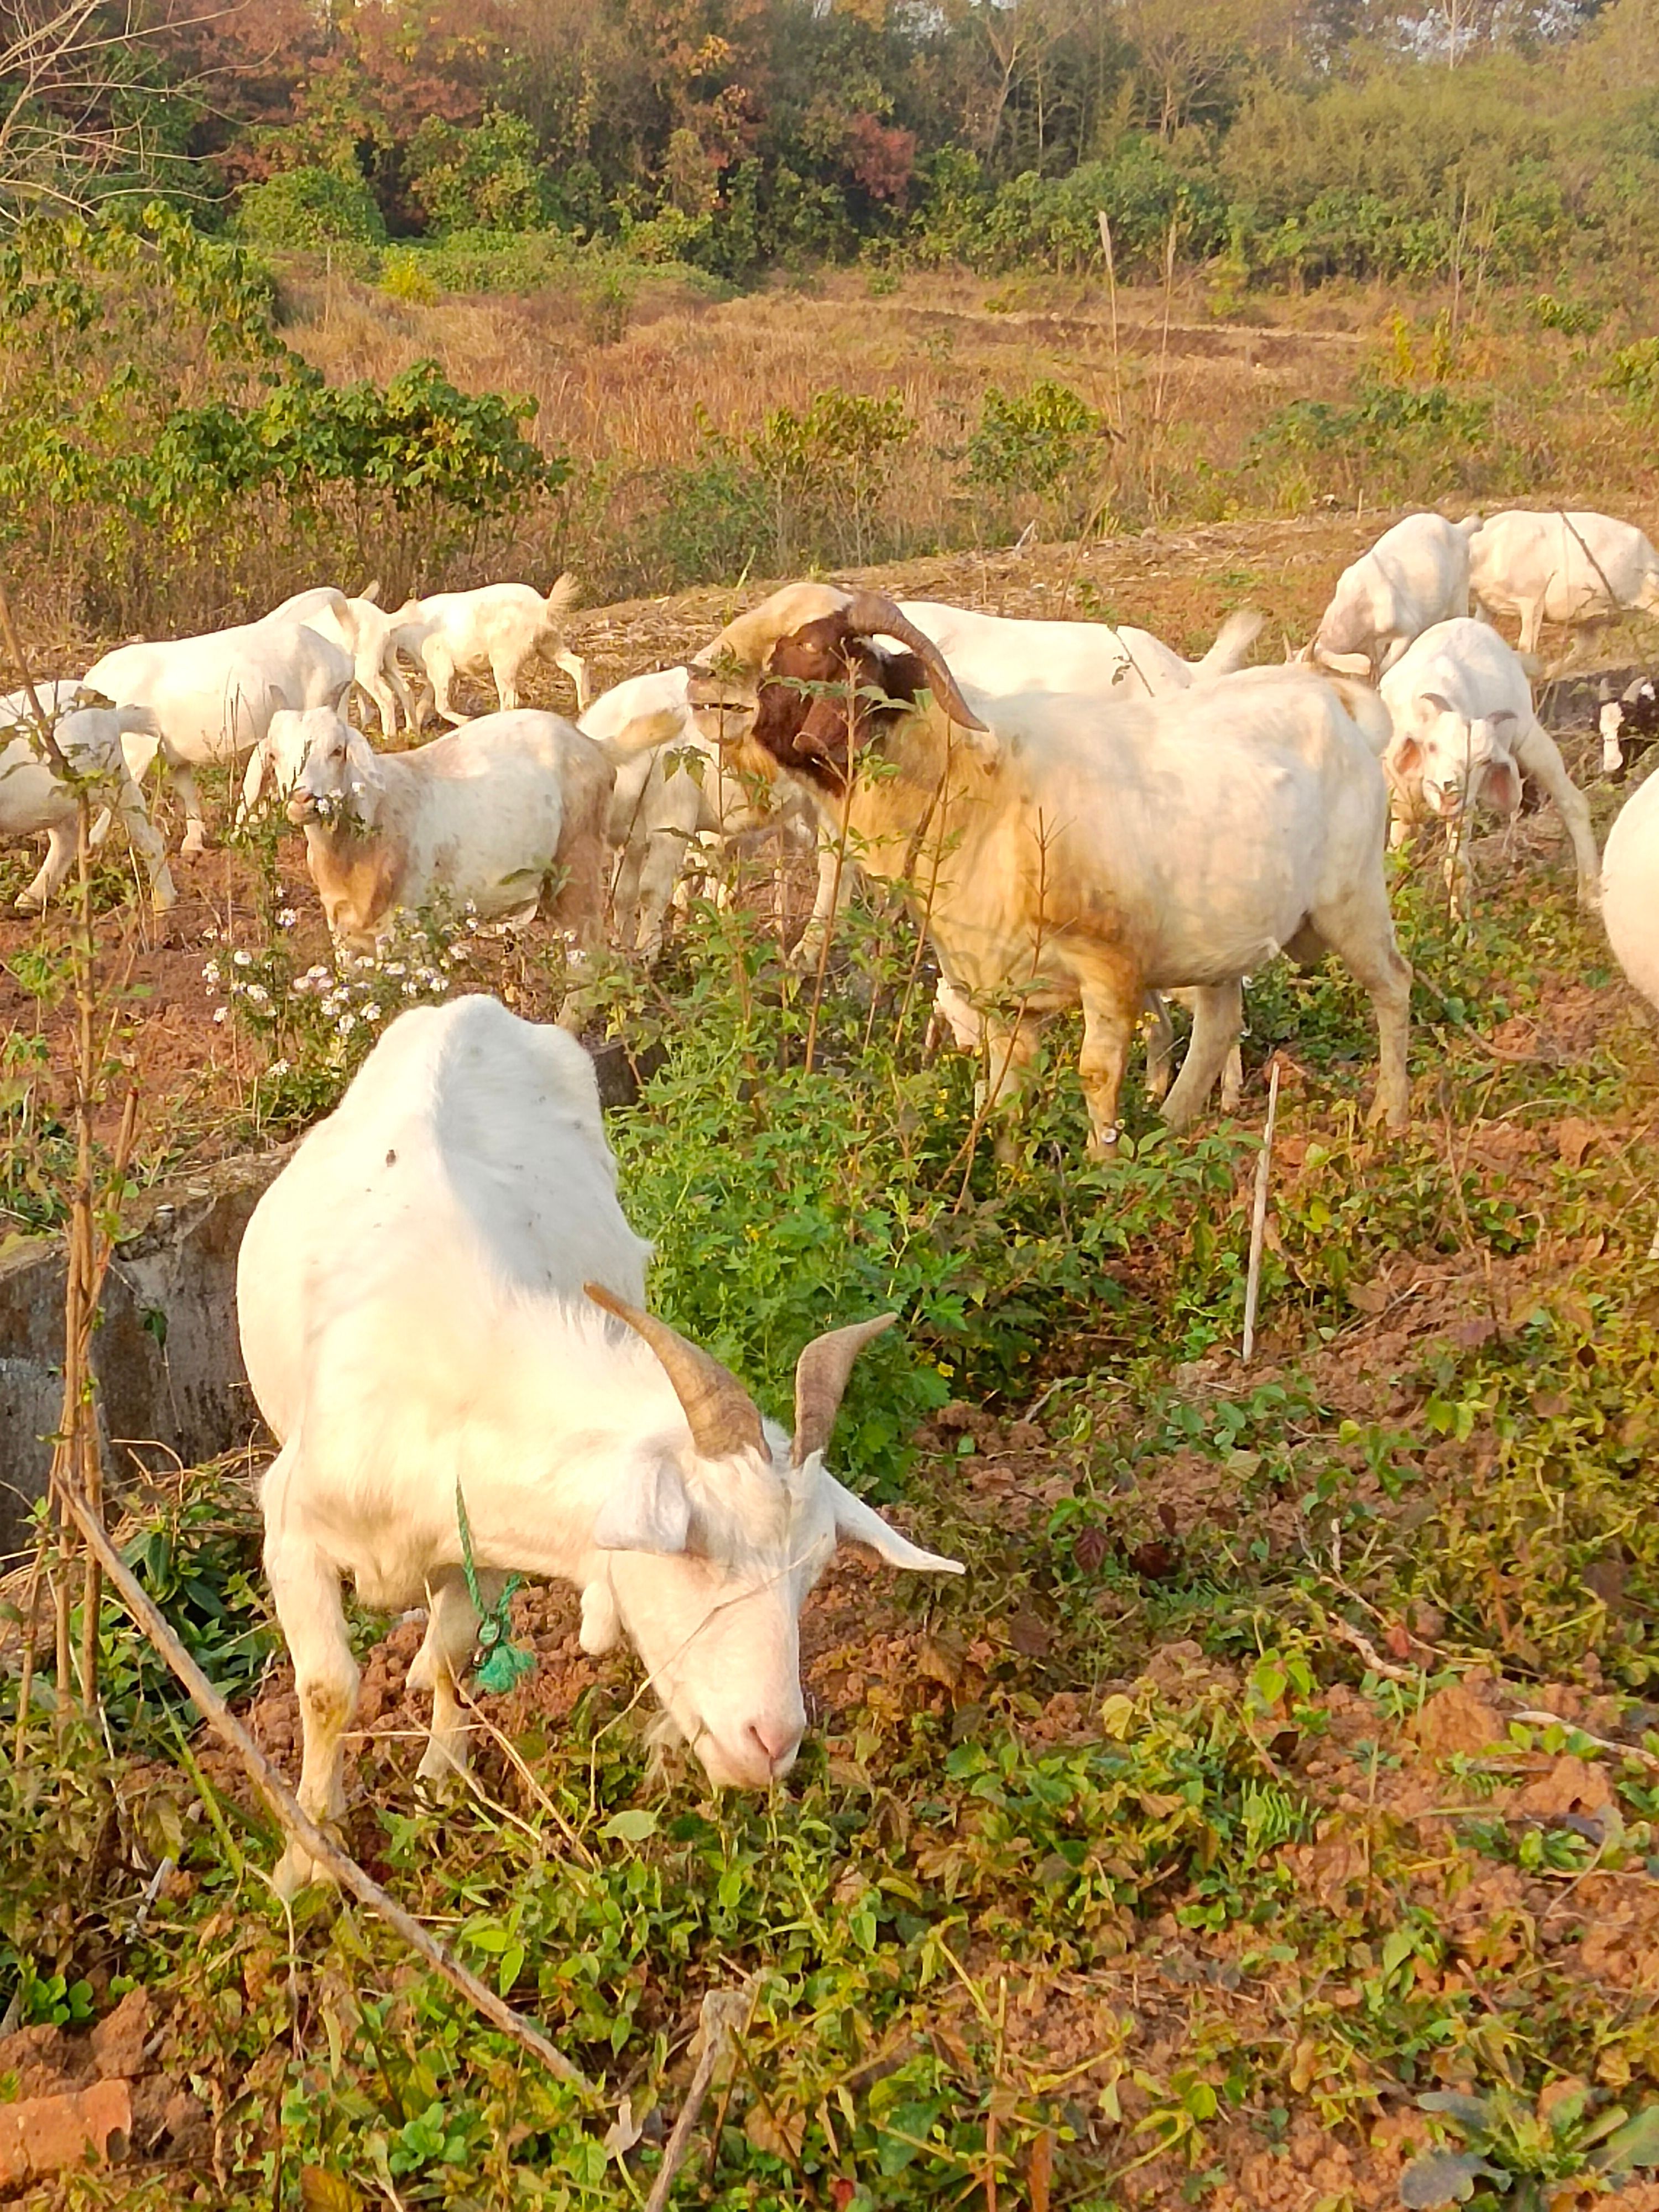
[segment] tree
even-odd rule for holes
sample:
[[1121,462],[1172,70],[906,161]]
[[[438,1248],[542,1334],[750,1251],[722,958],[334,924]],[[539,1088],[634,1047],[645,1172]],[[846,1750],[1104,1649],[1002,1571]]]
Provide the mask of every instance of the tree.
[[185,87],[165,84],[153,65],[153,44],[160,26],[143,13],[138,0],[9,0],[0,17],[0,221],[13,224],[33,206],[81,206],[123,185],[151,192],[168,164],[181,165],[191,106]]

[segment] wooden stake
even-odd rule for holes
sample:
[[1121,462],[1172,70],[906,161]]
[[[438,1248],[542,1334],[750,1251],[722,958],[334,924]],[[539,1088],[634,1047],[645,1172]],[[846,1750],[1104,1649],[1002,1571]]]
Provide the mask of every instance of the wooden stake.
[[1255,1348],[1255,1327],[1279,1077],[1279,1065],[1275,1056],[1271,1067],[1268,1107],[1262,1145],[1256,1170],[1248,1267],[1241,1363],[1249,1364]]
[[677,2118],[646,2206],[646,2212],[664,2212],[676,2178],[687,2155],[691,2136],[718,2063],[748,2018],[755,1992],[752,1982],[732,1990],[710,1991],[702,1999],[697,2039],[702,2047],[684,2102]]

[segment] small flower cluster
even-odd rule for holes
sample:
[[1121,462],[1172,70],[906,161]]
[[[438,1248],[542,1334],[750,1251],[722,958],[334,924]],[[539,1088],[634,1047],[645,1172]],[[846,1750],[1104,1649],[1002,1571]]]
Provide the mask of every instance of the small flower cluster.
[[[271,1055],[258,1080],[264,1110],[308,1115],[332,1103],[386,1023],[410,1006],[440,1001],[449,993],[455,967],[469,957],[468,932],[478,927],[471,912],[456,918],[426,914],[400,916],[391,934],[366,955],[337,951],[332,963],[318,963],[299,970],[290,937],[275,933],[262,947],[220,948],[201,970],[204,984],[225,996],[211,1017],[219,1024],[233,1019]],[[285,933],[295,918],[292,908],[279,908],[272,915],[278,932]]]

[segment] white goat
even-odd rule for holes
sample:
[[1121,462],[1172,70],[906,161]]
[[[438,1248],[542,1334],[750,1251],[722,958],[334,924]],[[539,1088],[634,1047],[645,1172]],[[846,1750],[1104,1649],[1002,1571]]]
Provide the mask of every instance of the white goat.
[[1515,510],[1498,514],[1482,526],[1471,545],[1471,585],[1477,601],[1491,616],[1514,615],[1520,620],[1519,652],[1535,653],[1544,621],[1575,625],[1602,619],[1626,608],[1659,617],[1659,556],[1644,534],[1632,525],[1593,512],[1534,512]]
[[329,709],[311,714],[309,747],[287,812],[306,832],[307,864],[334,938],[346,945],[366,948],[386,933],[397,909],[419,907],[441,891],[457,902],[471,901],[483,918],[529,918],[553,878],[560,878],[552,915],[584,945],[592,944],[601,926],[604,840],[613,773],[599,749],[558,716],[529,708],[491,715],[409,753],[376,755],[364,738]]
[[1516,653],[1484,621],[1465,618],[1438,623],[1419,637],[1382,679],[1380,691],[1393,722],[1393,736],[1383,761],[1392,792],[1393,842],[1398,845],[1426,815],[1455,826],[1447,876],[1455,887],[1462,880],[1462,848],[1473,809],[1482,801],[1511,815],[1521,804],[1522,773],[1533,778],[1555,803],[1575,849],[1579,904],[1593,908],[1597,897],[1598,858],[1588,804],[1567,773],[1558,746],[1537,720],[1527,673]]
[[[741,772],[696,731],[688,704],[689,671],[683,665],[625,679],[586,708],[576,726],[619,762],[607,833],[615,854],[611,907],[621,937],[651,958],[660,951],[668,910],[696,845],[725,846],[736,838],[775,827],[781,838],[818,848],[818,882],[812,913],[793,957],[813,958],[835,910],[838,882],[833,840],[821,836],[810,805],[793,784],[777,781],[770,760],[744,763]],[[856,872],[849,855],[840,871],[843,882]]]
[[1228,616],[1208,652],[1198,662],[1188,662],[1145,629],[1087,621],[1028,620],[1003,617],[928,600],[899,601],[899,611],[940,649],[957,679],[993,696],[1030,691],[1100,694],[1115,686],[1124,697],[1162,697],[1241,668],[1263,623],[1261,616],[1243,610]]
[[1383,533],[1368,551],[1342,572],[1316,635],[1311,653],[1316,660],[1352,674],[1370,674],[1390,668],[1413,639],[1435,623],[1469,614],[1470,544],[1481,525],[1478,515],[1454,524],[1435,513],[1425,512],[1408,516]]
[[538,653],[551,659],[572,678],[580,712],[587,703],[586,663],[562,645],[561,620],[575,597],[575,580],[568,574],[561,575],[544,599],[531,586],[509,582],[410,600],[392,615],[382,648],[389,667],[400,649],[421,664],[431,685],[436,714],[453,725],[467,719],[453,709],[451,686],[457,674],[492,675],[501,712],[519,706],[519,679],[527,662]]
[[[916,1548],[827,1472],[823,1457],[854,1357],[891,1316],[821,1335],[800,1355],[793,1443],[762,1419],[742,1385],[714,1360],[643,1311],[645,1246],[619,1208],[591,1061],[568,1035],[519,1020],[491,999],[470,997],[403,1014],[375,1047],[335,1114],[310,1132],[254,1211],[239,1255],[238,1308],[244,1360],[258,1404],[283,1447],[263,1482],[266,1571],[295,1666],[305,1741],[300,1801],[319,1820],[344,1814],[342,1739],[355,1711],[359,1678],[340,1604],[343,1576],[376,1608],[430,1605],[429,1626],[409,1679],[434,1698],[422,1777],[465,1770],[468,1732],[455,1694],[480,1625],[466,1587],[459,1516],[465,1505],[481,1593],[492,1606],[516,1571],[568,1581],[580,1590],[582,1646],[599,1654],[630,1638],[677,1735],[690,1742],[716,1786],[766,1787],[793,1764],[804,1729],[797,1626],[805,1599],[842,1538],[869,1545],[896,1567],[959,1573],[957,1563]],[[289,1897],[318,1869],[292,1844],[276,1871],[278,1891]]]
[[1601,915],[1610,944],[1631,985],[1659,1012],[1659,777],[1650,776],[1626,801],[1607,833],[1601,871]]
[[[1199,990],[1194,1040],[1165,1114],[1179,1127],[1201,1106],[1237,1036],[1237,979],[1284,948],[1302,957],[1336,949],[1373,1000],[1382,1061],[1374,1115],[1402,1125],[1410,1112],[1407,1054],[1410,971],[1395,941],[1382,870],[1388,794],[1380,764],[1333,685],[1304,671],[1255,671],[1149,703],[1039,693],[968,701],[934,644],[880,594],[799,584],[732,623],[698,655],[690,694],[706,735],[763,748],[809,788],[826,826],[848,817],[869,874],[929,881],[928,924],[943,972],[982,1018],[998,1095],[1016,1091],[1030,1061],[1044,1014],[1080,1002],[1085,1033],[1079,1067],[1097,1153],[1116,1143],[1120,1086],[1147,990]],[[881,760],[879,777],[856,774],[853,757],[866,750]],[[890,655],[874,638],[893,637],[908,650]],[[860,702],[848,730],[848,687]]]
[[353,679],[352,659],[342,647],[300,621],[283,616],[197,637],[119,647],[96,661],[82,679],[86,686],[124,704],[149,708],[155,730],[130,736],[124,744],[130,772],[140,782],[158,753],[186,811],[185,854],[199,853],[205,842],[205,827],[192,770],[205,764],[233,765],[265,734],[274,711],[338,705]]
[[388,650],[388,641],[398,617],[379,605],[379,580],[374,580],[353,599],[331,587],[315,587],[290,597],[264,619],[268,623],[301,622],[341,647],[352,658],[355,684],[378,710],[382,737],[389,738],[398,732],[399,710],[409,727],[416,727],[416,710],[394,653]]
[[[142,707],[72,706],[82,686],[61,681],[36,687],[42,711],[51,718],[55,740],[72,774],[87,778],[94,794],[118,814],[148,873],[154,909],[165,912],[177,902],[177,892],[166,862],[164,843],[150,821],[142,793],[129,774],[122,747],[124,735],[155,736],[155,723]],[[24,692],[0,699],[0,838],[13,840],[44,832],[48,849],[39,872],[14,902],[20,915],[39,914],[66,878],[76,855],[78,817],[77,795],[59,778],[41,741]],[[107,812],[93,831],[94,842],[100,842],[109,819]]]

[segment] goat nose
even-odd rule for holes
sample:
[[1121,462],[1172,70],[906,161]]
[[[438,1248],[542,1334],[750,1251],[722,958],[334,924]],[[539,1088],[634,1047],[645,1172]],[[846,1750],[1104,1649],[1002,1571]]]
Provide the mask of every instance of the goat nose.
[[775,1776],[786,1771],[799,1748],[803,1731],[799,1725],[773,1719],[764,1719],[749,1723],[747,1733],[750,1741],[761,1753]]

